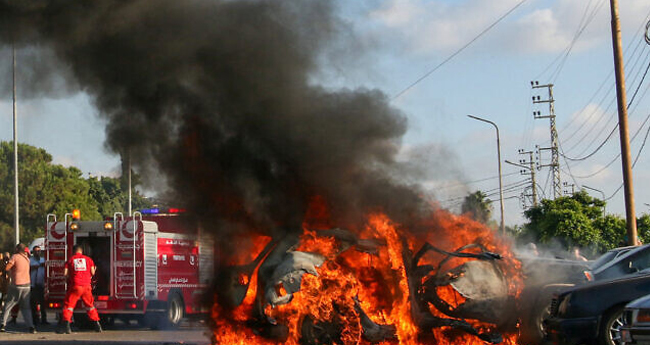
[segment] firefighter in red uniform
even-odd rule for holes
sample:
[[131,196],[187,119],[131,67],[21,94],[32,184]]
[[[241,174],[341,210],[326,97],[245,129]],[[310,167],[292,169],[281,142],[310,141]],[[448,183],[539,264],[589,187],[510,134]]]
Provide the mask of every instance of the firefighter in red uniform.
[[68,288],[64,302],[62,314],[62,321],[56,333],[71,333],[70,324],[75,306],[80,297],[88,309],[87,314],[90,320],[94,323],[95,331],[102,332],[99,315],[94,305],[94,299],[92,293],[91,280],[96,271],[96,267],[93,261],[90,257],[83,255],[83,248],[79,245],[75,245],[73,248],[74,255],[65,263],[64,275],[69,277]]

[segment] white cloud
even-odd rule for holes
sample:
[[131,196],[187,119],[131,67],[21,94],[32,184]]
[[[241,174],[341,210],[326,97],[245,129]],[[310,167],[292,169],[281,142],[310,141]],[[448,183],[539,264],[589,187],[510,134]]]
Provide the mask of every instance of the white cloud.
[[598,104],[590,103],[583,108],[575,112],[571,115],[569,123],[573,126],[577,126],[579,127],[591,124],[592,125],[597,124],[602,117],[606,116],[605,112]]
[[[590,19],[591,21],[573,47],[573,52],[586,50],[611,39],[609,2],[605,0],[556,0],[554,1],[530,1],[518,8],[488,33],[480,39],[482,47],[493,52],[513,52],[521,54],[556,53],[564,51],[573,39],[581,23]],[[420,0],[386,0],[368,16],[398,38],[399,44],[403,44],[413,53],[425,55],[455,51],[468,42],[517,4],[520,0],[473,0],[453,2],[438,0],[434,1]],[[632,35],[636,31],[650,9],[650,4],[645,0],[629,0],[620,4],[620,15],[624,34]],[[385,36],[385,31],[376,33]]]
[[451,51],[456,49],[473,37],[501,14],[518,2],[516,0],[498,1],[474,0],[452,5],[437,1],[413,0],[388,0],[378,9],[370,13],[370,18],[382,24],[389,30],[405,39],[405,44],[414,52],[425,54],[438,51]]
[[392,0],[384,4],[383,7],[371,13],[371,17],[382,22],[389,27],[398,27],[408,25],[420,12],[420,5],[418,0]]

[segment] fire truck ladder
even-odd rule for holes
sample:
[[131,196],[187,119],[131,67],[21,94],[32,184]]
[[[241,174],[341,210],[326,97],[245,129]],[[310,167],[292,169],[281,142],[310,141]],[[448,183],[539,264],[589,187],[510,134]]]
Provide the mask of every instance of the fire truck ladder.
[[142,215],[140,212],[136,211],[137,212],[133,212],[133,297],[137,299],[137,291],[136,276],[137,278],[136,271],[136,249],[137,229],[138,225],[137,227],[138,222],[136,222],[136,216],[139,216],[139,221],[142,222]]
[[[49,233],[51,230],[49,225],[50,223],[50,218],[53,218],[52,223],[55,224],[56,222],[56,214],[48,214],[47,217],[46,222],[46,226],[47,226],[45,235],[46,241],[49,240]],[[50,277],[50,269],[51,265],[48,263],[50,263],[49,250],[46,249],[45,252],[46,258],[45,258],[47,274],[47,277]],[[49,294],[49,284],[45,284],[46,294],[50,295]]]
[[114,231],[112,232],[111,258],[112,273],[110,278],[111,284],[111,296],[117,296],[117,290],[115,286],[115,278],[117,275],[117,271],[116,273],[117,268],[115,264],[115,255],[116,241],[117,239],[115,234],[119,231],[120,227],[119,227],[124,220],[124,215],[120,212],[115,212],[113,218],[113,227]]
[[[133,212],[132,222],[133,222],[132,252],[133,281],[133,297],[136,298],[138,297],[137,292],[137,285],[136,256],[136,246],[137,236],[138,222],[142,222],[142,213],[135,211],[137,212]],[[117,229],[118,221],[118,217],[120,221],[124,221],[124,215],[120,212],[116,212],[114,215],[114,228]],[[115,246],[116,242],[116,236],[117,230],[113,234],[113,242]],[[113,269],[114,276],[117,276],[117,266],[114,266]],[[117,289],[115,289],[115,294],[117,297]]]
[[[66,262],[67,264],[68,252],[68,226],[69,228],[68,220],[68,216],[73,217],[73,213],[65,213],[64,216],[64,266]],[[67,279],[68,278],[64,279],[64,290],[67,291]]]

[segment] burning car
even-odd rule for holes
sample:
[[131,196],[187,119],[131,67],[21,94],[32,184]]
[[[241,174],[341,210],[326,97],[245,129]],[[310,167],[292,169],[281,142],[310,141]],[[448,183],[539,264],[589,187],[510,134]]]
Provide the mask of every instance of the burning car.
[[249,262],[222,268],[222,286],[217,286],[213,314],[215,343],[233,344],[269,344],[280,341],[292,344],[365,344],[388,342],[422,344],[465,342],[516,343],[516,299],[521,283],[517,268],[519,264],[507,248],[490,230],[479,224],[445,212],[442,217],[451,222],[470,222],[469,233],[456,241],[472,239],[471,243],[447,251],[424,240],[419,246],[415,237],[409,238],[383,215],[371,217],[367,228],[359,232],[341,229],[313,230],[306,229],[300,236],[266,240],[264,245]]

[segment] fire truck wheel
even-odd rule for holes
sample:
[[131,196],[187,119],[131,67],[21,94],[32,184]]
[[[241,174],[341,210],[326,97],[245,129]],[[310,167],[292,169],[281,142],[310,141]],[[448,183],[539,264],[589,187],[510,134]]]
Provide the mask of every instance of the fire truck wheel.
[[164,322],[165,328],[175,328],[179,326],[184,314],[184,307],[182,299],[180,295],[176,293],[169,295]]
[[166,329],[173,329],[178,327],[184,315],[184,306],[182,298],[178,293],[174,292],[169,295],[167,303],[167,308],[165,312],[149,312],[144,315],[144,323],[153,330]]

